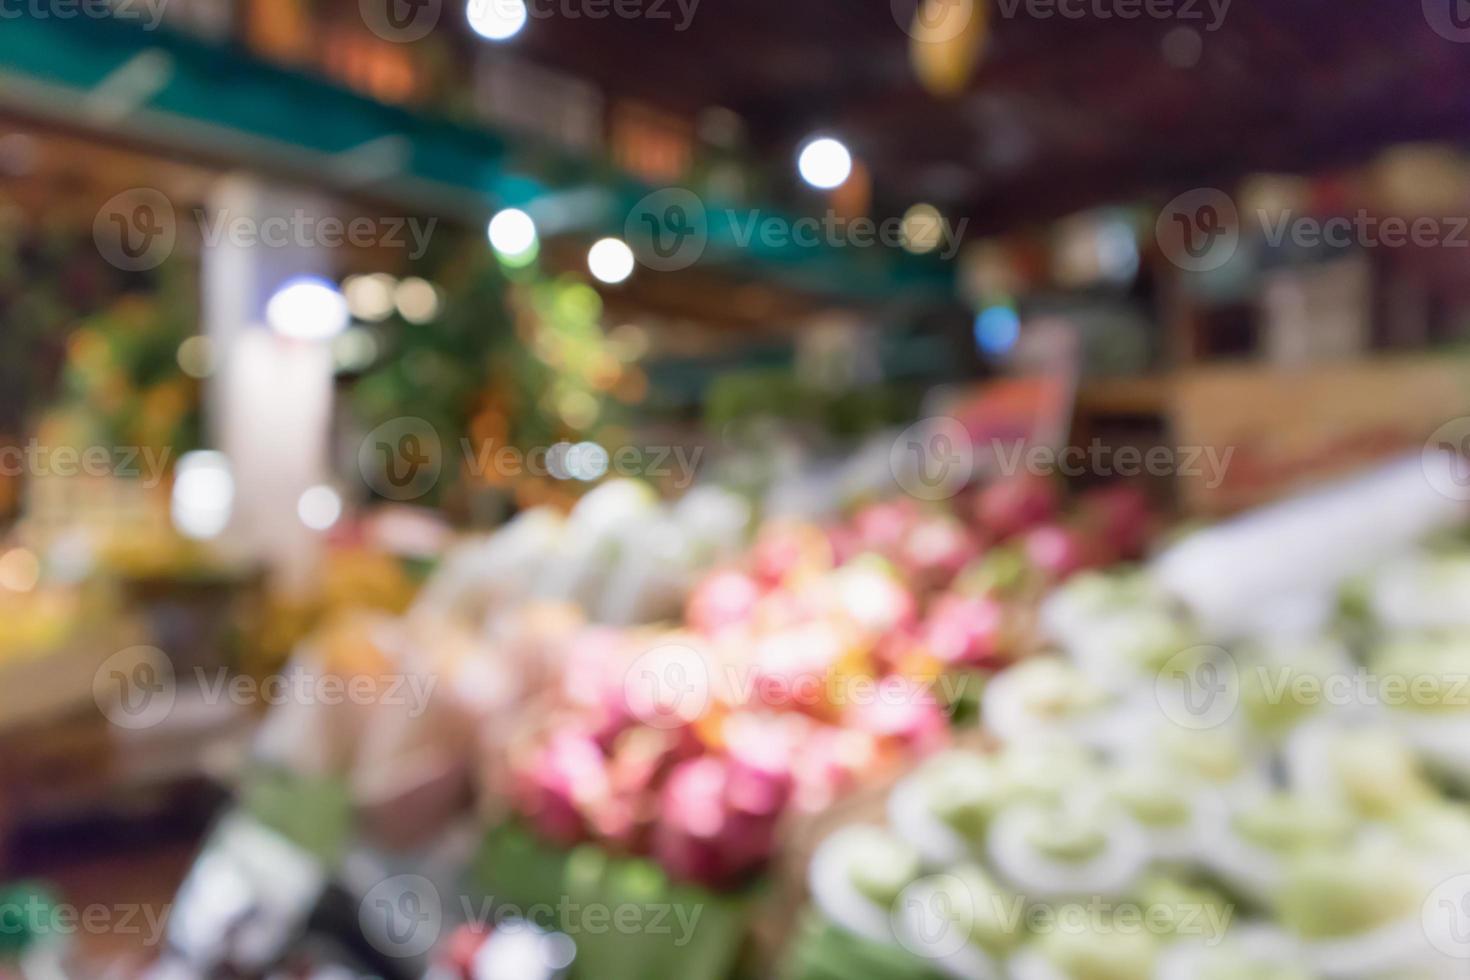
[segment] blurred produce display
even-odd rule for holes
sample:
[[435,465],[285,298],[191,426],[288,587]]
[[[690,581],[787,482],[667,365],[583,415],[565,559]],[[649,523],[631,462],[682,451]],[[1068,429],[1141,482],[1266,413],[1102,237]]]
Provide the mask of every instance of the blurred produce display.
[[1219,646],[1147,574],[1087,573],[1062,586],[1043,606],[1042,623],[1055,651],[1020,663],[986,686],[981,718],[1001,745],[994,751],[953,751],[933,756],[891,790],[884,823],[847,825],[821,844],[808,871],[814,907],[786,969],[789,977],[919,978],[943,976],[1050,980],[1239,978],[1420,978],[1460,976],[1465,948],[1452,913],[1469,896],[1470,820],[1463,746],[1470,705],[1457,680],[1466,677],[1463,607],[1470,546],[1457,534],[1435,538],[1350,584],[1342,614],[1326,623],[1289,625]]
[[[745,500],[712,487],[697,487],[674,506],[663,505],[641,484],[617,480],[592,491],[564,518],[547,508],[525,512],[492,537],[453,548],[402,617],[351,615],[315,633],[298,650],[284,676],[398,680],[404,697],[337,706],[289,703],[274,709],[261,732],[243,798],[254,815],[332,864],[361,843],[398,848],[422,846],[473,809],[490,829],[466,887],[524,909],[565,888],[609,902],[630,887],[650,901],[699,905],[705,913],[691,948],[670,949],[665,936],[617,937],[631,978],[665,970],[718,978],[742,952],[768,869],[787,835],[864,784],[952,741],[951,726],[972,727],[985,679],[1033,648],[1036,604],[1049,588],[1082,570],[1140,557],[1155,524],[1146,502],[1124,487],[1066,502],[1051,482],[1028,477],[929,506],[903,498],[868,504],[835,523],[771,520],[752,530]],[[587,936],[575,936],[581,962],[593,962]]]

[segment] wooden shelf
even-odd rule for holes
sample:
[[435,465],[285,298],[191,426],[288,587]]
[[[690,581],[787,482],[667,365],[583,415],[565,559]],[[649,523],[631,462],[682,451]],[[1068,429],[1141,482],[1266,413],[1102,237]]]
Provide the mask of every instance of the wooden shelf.
[[1120,415],[1150,416],[1166,414],[1174,382],[1173,376],[1158,375],[1088,380],[1083,382],[1079,389],[1077,401],[1077,413],[1093,416]]

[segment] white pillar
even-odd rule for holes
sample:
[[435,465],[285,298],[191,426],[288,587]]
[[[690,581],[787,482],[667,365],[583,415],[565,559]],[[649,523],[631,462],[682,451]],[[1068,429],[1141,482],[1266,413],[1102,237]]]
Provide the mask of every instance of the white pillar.
[[[206,233],[218,232],[216,241],[202,245],[201,272],[205,332],[217,353],[217,368],[207,397],[212,441],[230,459],[236,486],[234,514],[224,544],[238,555],[264,561],[283,586],[297,589],[310,581],[320,552],[319,536],[302,525],[296,508],[302,491],[327,479],[333,367],[327,343],[294,341],[277,336],[266,326],[265,309],[270,296],[284,283],[299,275],[333,276],[333,257],[327,247],[300,238],[295,229],[315,227],[298,216],[333,214],[327,201],[308,193],[268,184],[250,176],[232,175],[221,179],[212,190],[203,219]],[[284,218],[288,234],[263,236],[264,221]]]

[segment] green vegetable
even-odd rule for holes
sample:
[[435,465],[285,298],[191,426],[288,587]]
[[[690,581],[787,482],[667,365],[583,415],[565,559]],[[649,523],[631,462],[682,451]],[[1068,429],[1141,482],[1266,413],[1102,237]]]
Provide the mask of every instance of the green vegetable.
[[1332,748],[1331,758],[1334,770],[1346,796],[1353,807],[1369,818],[1382,819],[1431,799],[1435,792],[1425,779],[1413,754],[1402,742],[1377,731],[1345,733]]
[[1066,862],[1082,862],[1090,860],[1101,854],[1107,843],[1106,837],[1098,828],[1091,815],[1059,810],[1045,813],[1027,835],[1028,842],[1039,852],[1055,860]]
[[1410,863],[1400,855],[1329,852],[1317,852],[1295,859],[1290,866],[1276,904],[1282,923],[1309,939],[1358,935],[1410,915],[1417,916],[1425,892],[1408,868]]
[[1190,821],[1192,810],[1187,794],[1178,782],[1159,772],[1137,769],[1124,771],[1116,778],[1113,789],[1114,795],[1132,817],[1145,825],[1162,828],[1182,826]]
[[1235,829],[1251,843],[1278,853],[1286,854],[1319,847],[1332,848],[1344,845],[1352,834],[1353,826],[1351,815],[1338,808],[1287,795],[1277,795],[1236,816],[1233,822]]
[[1197,731],[1181,730],[1167,732],[1163,740],[1164,758],[1172,765],[1186,774],[1198,777],[1212,783],[1227,783],[1245,774],[1247,762],[1245,752],[1235,736],[1231,732],[1223,730]]
[[954,753],[936,759],[923,770],[922,781],[923,790],[935,814],[961,834],[972,840],[980,840],[991,817],[1006,801],[1006,786],[994,764],[972,753]]
[[1155,938],[1141,929],[1106,929],[1101,931],[1090,928],[1083,930],[1059,929],[1045,934],[1038,941],[1039,951],[1069,980],[1137,980],[1153,976],[1155,962],[1158,955],[1158,944]]
[[1208,962],[1202,966],[1198,975],[1198,980],[1313,980],[1312,974],[1294,966],[1274,961],[1264,960],[1253,956],[1248,952],[1233,947],[1216,951]]
[[1214,933],[1215,928],[1224,931],[1233,916],[1233,906],[1222,894],[1211,888],[1190,885],[1173,878],[1156,876],[1145,880],[1139,888],[1139,904],[1146,914],[1146,921],[1163,920],[1174,931],[1182,930],[1191,938],[1199,938],[1212,944],[1224,937]]
[[905,887],[919,875],[921,870],[919,854],[911,847],[891,834],[875,832],[856,858],[849,872],[852,883],[857,890],[878,905],[889,906],[896,900]]

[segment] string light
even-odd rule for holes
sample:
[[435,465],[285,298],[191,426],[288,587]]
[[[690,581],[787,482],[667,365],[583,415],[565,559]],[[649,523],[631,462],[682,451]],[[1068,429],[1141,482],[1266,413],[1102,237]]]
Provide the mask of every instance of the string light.
[[428,323],[437,317],[440,309],[440,297],[437,289],[428,281],[416,276],[403,279],[394,292],[394,302],[399,313],[408,323],[417,324]]
[[538,247],[538,236],[534,221],[525,211],[509,207],[493,216],[487,227],[487,236],[492,247],[502,259],[514,263],[520,263],[533,257]]
[[635,258],[628,245],[616,238],[604,238],[593,244],[588,253],[588,267],[594,277],[607,284],[617,284],[627,280],[634,270]]
[[216,451],[194,451],[181,456],[176,467],[171,503],[171,515],[175,526],[183,536],[198,540],[216,538],[227,526],[232,511],[235,488],[227,457]]
[[266,320],[270,327],[280,335],[300,340],[327,340],[339,334],[350,324],[350,313],[346,299],[333,283],[319,277],[305,276],[290,280],[271,297],[266,306]]
[[810,139],[801,149],[798,159],[798,169],[801,176],[808,184],[819,189],[833,189],[843,184],[852,172],[852,157],[844,144],[830,136]]
[[904,215],[901,224],[901,231],[904,250],[914,254],[926,254],[938,248],[943,237],[944,219],[935,207],[926,203],[919,203],[909,208]]
[[188,376],[199,379],[205,378],[213,374],[214,364],[213,346],[209,338],[201,335],[194,335],[181,342],[176,353],[176,359],[182,371]]
[[487,40],[498,41],[509,40],[522,30],[528,20],[528,11],[524,0],[467,0],[466,14],[469,25],[479,35]]
[[15,592],[29,592],[35,588],[40,578],[40,563],[35,553],[25,548],[16,547],[0,556],[0,588]]
[[391,315],[394,309],[394,293],[396,282],[392,276],[382,273],[352,276],[344,281],[343,289],[352,317],[369,322],[379,322]]
[[303,492],[298,501],[297,510],[298,516],[304,525],[312,530],[325,531],[337,523],[343,511],[343,503],[339,494],[332,487],[324,485],[316,485]]

